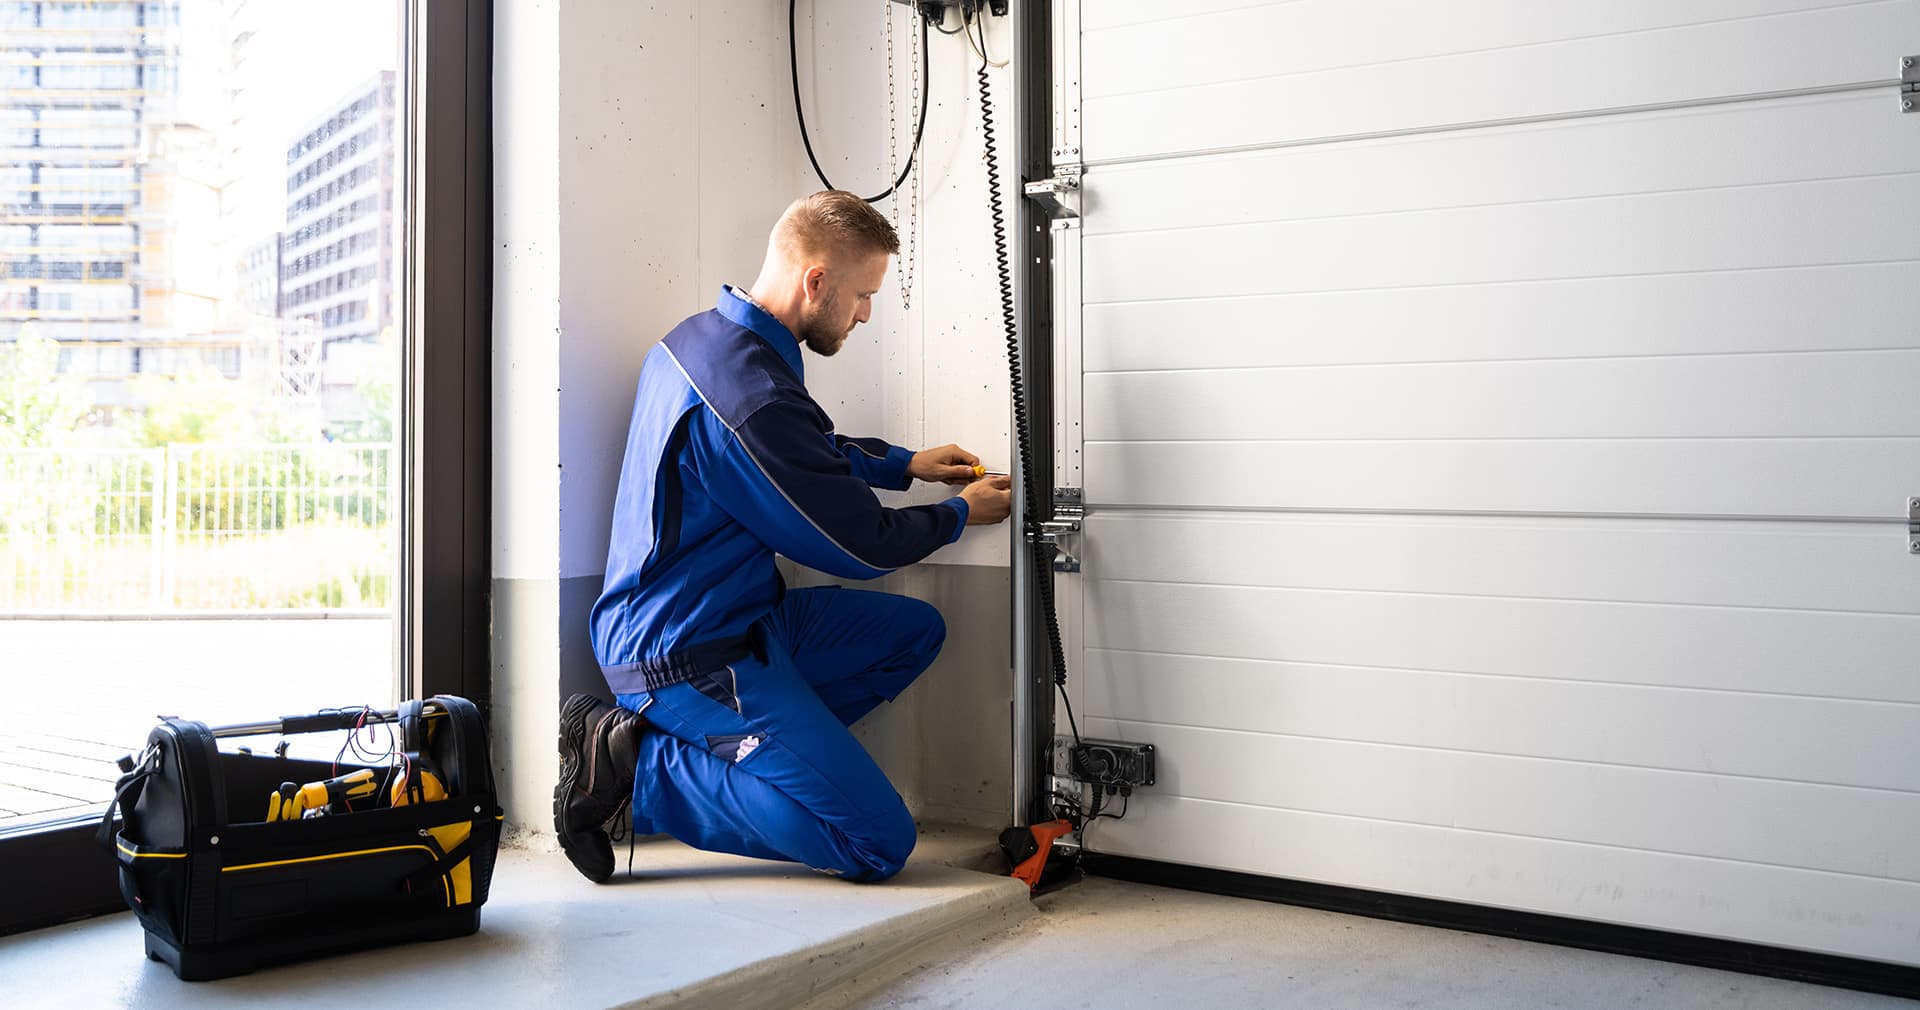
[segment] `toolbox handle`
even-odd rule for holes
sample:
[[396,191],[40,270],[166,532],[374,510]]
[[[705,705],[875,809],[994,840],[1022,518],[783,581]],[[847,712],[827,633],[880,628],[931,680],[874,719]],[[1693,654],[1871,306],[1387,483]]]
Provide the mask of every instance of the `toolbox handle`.
[[[284,716],[277,720],[212,727],[210,731],[215,738],[281,734],[289,735],[336,730],[350,729],[363,725],[396,722],[399,716],[397,710],[372,711],[356,708],[344,710]],[[423,707],[423,714],[430,715],[444,713],[444,707],[428,701]]]
[[159,752],[157,747],[150,744],[143,752],[137,763],[129,756],[121,758],[123,773],[115,783],[115,793],[103,814],[101,823],[95,834],[96,843],[106,848],[113,849],[114,819],[116,809],[124,810],[137,802],[146,780],[159,770]]

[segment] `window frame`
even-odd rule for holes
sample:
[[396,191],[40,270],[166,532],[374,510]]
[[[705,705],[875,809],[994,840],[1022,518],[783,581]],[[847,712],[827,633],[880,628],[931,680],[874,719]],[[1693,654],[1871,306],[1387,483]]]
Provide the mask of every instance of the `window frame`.
[[[401,491],[405,557],[400,571],[402,619],[396,623],[396,666],[401,698],[458,693],[490,713],[489,629],[491,180],[492,0],[406,0],[407,130],[405,285],[406,346],[402,374],[408,393],[401,451],[405,474]],[[0,936],[124,909],[113,855],[93,841],[100,817],[88,814],[0,833]]]

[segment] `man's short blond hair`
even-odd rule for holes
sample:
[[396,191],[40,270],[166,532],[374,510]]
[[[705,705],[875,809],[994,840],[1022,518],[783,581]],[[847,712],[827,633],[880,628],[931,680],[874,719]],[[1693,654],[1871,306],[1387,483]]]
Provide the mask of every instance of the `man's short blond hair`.
[[772,240],[790,261],[813,259],[837,260],[846,255],[862,257],[878,253],[897,254],[901,248],[897,232],[887,218],[858,196],[847,191],[825,190],[801,198],[790,205],[775,226]]

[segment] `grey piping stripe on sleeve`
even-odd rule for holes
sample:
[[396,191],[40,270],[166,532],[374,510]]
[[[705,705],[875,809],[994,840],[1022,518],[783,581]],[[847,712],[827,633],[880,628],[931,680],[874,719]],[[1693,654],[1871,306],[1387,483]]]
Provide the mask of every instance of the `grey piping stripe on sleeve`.
[[785,491],[760,462],[750,447],[738,434],[737,428],[714,407],[668,346],[663,343],[659,345],[701,399],[729,431],[770,485],[775,487],[782,497],[810,526],[833,546],[854,561],[882,574],[890,573],[896,569],[873,564],[847,548],[828,533],[803,509]]
[[856,442],[849,439],[848,445],[856,449],[869,458],[875,460],[884,461],[888,458],[884,455],[876,455],[870,452]]

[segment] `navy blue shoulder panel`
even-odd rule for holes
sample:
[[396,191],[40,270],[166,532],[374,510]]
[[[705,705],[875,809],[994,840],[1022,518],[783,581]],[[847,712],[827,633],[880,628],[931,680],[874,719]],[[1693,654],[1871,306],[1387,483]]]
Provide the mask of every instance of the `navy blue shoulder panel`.
[[730,430],[739,428],[754,412],[772,401],[811,401],[798,377],[770,344],[753,330],[735,323],[713,309],[685,320],[662,340],[696,390]]

